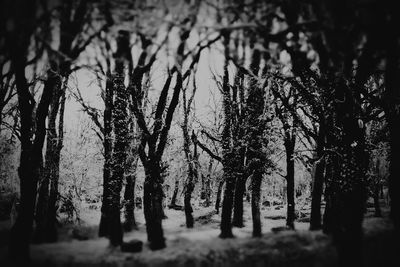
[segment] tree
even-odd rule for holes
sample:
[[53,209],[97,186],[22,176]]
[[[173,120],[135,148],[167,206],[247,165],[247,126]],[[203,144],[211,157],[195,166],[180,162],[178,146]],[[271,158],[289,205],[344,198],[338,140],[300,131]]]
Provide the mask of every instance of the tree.
[[[290,118],[290,114],[285,108],[281,106],[282,107],[276,107],[276,113],[282,124],[285,151],[286,153],[286,176],[287,188],[286,186],[287,194],[287,215],[286,224],[289,228],[294,229],[295,211],[295,200],[294,196],[295,192],[295,156],[296,134],[296,129],[295,120]],[[293,88],[290,88],[288,95],[284,96],[287,98],[287,102],[292,102],[288,105],[296,106],[296,97],[292,95],[295,94]]]
[[9,255],[16,260],[25,261],[29,259],[29,243],[31,238],[37,190],[37,183],[39,178],[42,159],[42,150],[46,134],[46,130],[45,123],[54,88],[59,85],[59,77],[55,74],[58,70],[56,64],[50,61],[50,67],[47,72],[47,76],[36,112],[34,110],[36,104],[26,77],[25,71],[31,38],[35,31],[36,19],[36,1],[14,1],[10,11],[10,16],[6,18],[13,26],[7,29],[5,41],[7,45],[7,51],[10,57],[11,67],[15,76],[18,100],[18,107],[20,114],[21,136],[21,153],[19,170],[20,186],[20,207],[17,219],[11,231],[10,236]]
[[[265,127],[265,120],[263,115],[265,104],[265,86],[259,86],[258,81],[253,78],[250,83],[247,101],[248,109],[247,124],[248,122],[246,137],[248,145],[247,150],[247,171],[251,177],[251,200],[253,224],[253,237],[260,237],[261,235],[260,202],[260,192],[262,179],[264,172],[264,168],[266,160],[265,155],[263,138]],[[250,69],[256,76],[260,69],[260,64],[261,54],[259,50],[255,48],[253,51],[252,59]]]
[[[187,169],[188,175],[184,189],[184,205],[186,220],[186,224],[187,228],[193,228],[194,221],[192,213],[193,211],[191,204],[192,193],[194,189],[195,183],[198,179],[198,157],[196,139],[196,137],[193,131],[191,137],[189,137],[189,115],[197,87],[195,77],[193,77],[193,93],[187,101],[187,87],[184,87],[182,91],[183,120],[181,127],[183,134],[183,139],[184,151],[187,163]],[[193,144],[194,148],[192,153],[190,147],[191,142]]]
[[[46,146],[46,150],[44,172],[40,185],[36,219],[37,225],[35,236],[35,241],[40,242],[54,242],[57,240],[56,219],[58,191],[60,160],[61,151],[63,146],[64,116],[66,94],[66,90],[70,74],[74,71],[73,66],[79,56],[96,36],[109,26],[107,21],[101,29],[97,30],[84,32],[84,26],[88,24],[87,17],[89,15],[90,7],[88,1],[81,1],[69,0],[63,2],[59,10],[59,29],[58,33],[59,45],[58,49],[53,49],[51,44],[46,43],[46,47],[52,56],[54,64],[57,64],[58,74],[61,80],[59,87],[55,89],[53,96],[48,123],[48,134]],[[83,33],[89,34],[88,38],[82,38]],[[58,125],[55,124],[58,117]]]
[[230,32],[223,32],[224,55],[225,59],[223,74],[222,90],[223,98],[223,105],[224,121],[222,135],[222,151],[223,179],[225,182],[225,187],[222,208],[220,230],[221,228],[220,238],[229,238],[233,237],[232,230],[232,211],[235,181],[234,172],[234,159],[233,150],[231,142],[232,138],[231,119],[232,121],[229,79],[228,65],[229,63],[229,54]]
[[122,228],[120,218],[120,194],[124,177],[124,170],[126,166],[129,130],[127,114],[128,102],[128,91],[124,84],[125,77],[124,70],[129,61],[130,55],[130,36],[128,32],[120,30],[117,39],[117,50],[114,56],[115,58],[115,72],[113,75],[113,89],[115,93],[115,96],[113,112],[113,122],[114,126],[115,140],[112,158],[113,162],[113,170],[110,179],[107,184],[109,192],[106,209],[106,215],[108,218],[108,233],[111,244],[116,246],[122,244]]

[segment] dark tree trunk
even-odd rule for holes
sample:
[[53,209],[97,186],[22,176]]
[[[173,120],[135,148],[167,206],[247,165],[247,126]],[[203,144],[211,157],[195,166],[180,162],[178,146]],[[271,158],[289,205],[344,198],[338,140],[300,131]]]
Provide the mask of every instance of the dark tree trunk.
[[310,230],[317,230],[321,229],[322,225],[321,220],[321,201],[323,189],[324,174],[325,168],[325,160],[322,158],[323,156],[324,139],[325,137],[322,130],[320,128],[319,133],[319,137],[317,141],[316,156],[316,160],[314,172],[312,191],[311,213],[310,216]]
[[335,95],[337,99],[344,99],[344,101],[336,101],[333,112],[334,120],[332,131],[328,137],[331,150],[335,151],[330,157],[332,168],[331,173],[327,182],[327,194],[326,213],[324,217],[324,223],[323,227],[325,232],[332,234],[333,240],[338,250],[339,262],[341,266],[359,266],[362,259],[362,223],[364,215],[366,194],[365,179],[366,171],[368,164],[368,156],[365,149],[365,137],[364,128],[358,123],[356,104],[349,88],[343,80],[337,82]]
[[174,208],[176,205],[176,201],[179,189],[179,179],[177,178],[175,178],[175,182],[173,194],[171,200],[169,207],[170,208]]
[[253,172],[252,179],[251,203],[252,209],[253,231],[253,237],[261,237],[262,234],[260,212],[260,190],[262,178],[262,172],[258,170],[257,170]]
[[400,122],[400,116],[396,110],[397,109],[393,109],[392,112],[393,113],[397,112],[397,114],[391,114],[389,120],[390,142],[390,146],[391,150],[389,158],[389,174],[388,181],[389,189],[390,205],[391,209],[390,212],[390,216],[394,224],[397,231],[400,232],[400,212],[399,195],[400,183],[399,179],[400,175],[400,165],[398,161],[400,157],[400,132],[399,128]]
[[[394,224],[397,231],[400,232],[400,201],[399,197],[400,183],[400,164],[398,164],[400,156],[400,131],[399,127],[400,123],[399,101],[400,75],[400,68],[398,63],[400,58],[398,39],[395,33],[398,26],[399,19],[396,15],[392,15],[393,19],[390,29],[388,29],[390,36],[388,41],[386,50],[387,53],[385,77],[385,85],[386,91],[384,96],[386,105],[385,112],[388,124],[389,134],[390,153],[389,156],[389,172],[388,183],[391,209],[390,212],[390,216]],[[392,10],[395,10],[393,6]]]
[[189,228],[193,228],[194,224],[193,211],[193,209],[191,205],[191,197],[194,187],[193,183],[188,183],[186,187],[186,190],[184,196],[184,208],[186,219],[186,227]]
[[[42,242],[53,242],[57,241],[57,221],[56,217],[58,193],[58,186],[61,152],[63,145],[63,130],[65,102],[65,93],[71,68],[72,61],[68,60],[61,56],[57,61],[60,77],[64,80],[64,84],[55,89],[51,106],[51,112],[49,116],[48,127],[48,139],[46,147],[45,170],[45,175],[44,180],[48,179],[50,184],[49,193],[45,192],[45,187],[39,193],[48,194],[49,202],[44,204],[49,206],[40,212],[37,219],[38,225],[36,233],[37,241]],[[71,21],[71,15],[73,7],[73,1],[63,2],[60,12],[60,42],[59,49],[62,55],[67,55],[70,59],[74,60],[78,57],[80,53],[75,52],[76,48],[73,44],[75,37],[80,34],[80,28],[85,22],[85,16],[87,7],[87,3],[83,1],[78,4],[75,8],[76,13]],[[57,116],[59,117],[58,124],[58,134],[56,130],[56,122]],[[39,199],[45,199],[48,197],[39,195]]]
[[115,246],[122,244],[122,228],[120,216],[120,194],[124,177],[127,158],[127,154],[129,138],[129,129],[127,113],[128,103],[128,93],[124,83],[125,76],[124,73],[127,60],[130,56],[129,41],[130,34],[124,31],[120,31],[117,40],[117,51],[115,55],[115,73],[113,79],[113,85],[115,92],[114,108],[112,113],[114,125],[115,139],[113,154],[113,170],[108,184],[110,191],[107,212],[109,226],[108,234],[111,244]]
[[[186,224],[187,228],[193,228],[194,222],[193,214],[193,209],[191,205],[191,201],[192,193],[194,189],[194,182],[197,177],[196,160],[197,162],[197,150],[196,141],[193,142],[194,148],[193,154],[190,149],[190,144],[191,140],[189,136],[188,121],[189,112],[190,108],[186,100],[186,90],[183,90],[183,114],[184,118],[183,121],[182,128],[184,139],[184,151],[187,163],[187,169],[188,175],[185,187],[184,200],[184,208],[186,220]],[[192,141],[196,138],[193,132],[192,137]]]
[[136,163],[131,163],[133,166],[129,173],[126,176],[126,183],[124,195],[125,207],[125,221],[123,226],[125,231],[130,231],[133,229],[137,229],[137,225],[136,223],[134,211],[135,209],[135,197],[136,175],[136,170],[137,160],[136,158]]
[[[252,184],[251,188],[252,194],[251,204],[252,208],[253,226],[253,237],[261,237],[260,201],[260,194],[262,179],[266,162],[266,157],[263,150],[264,144],[264,138],[263,133],[265,129],[266,125],[262,115],[263,115],[265,102],[264,89],[262,86],[258,85],[254,78],[251,79],[247,103],[248,107],[247,114],[247,130],[246,137],[248,145],[247,150],[247,168],[246,173],[249,173],[252,177]],[[254,74],[258,75],[260,67],[260,60],[261,52],[257,49],[253,49],[252,59],[250,67]]]
[[224,180],[221,180],[218,184],[217,194],[216,195],[215,208],[217,215],[219,212],[220,205],[221,199],[222,189],[224,182]]
[[[54,88],[59,87],[59,77],[55,74],[57,70],[49,70],[47,74],[48,76],[44,86],[42,96],[37,109],[35,123],[36,123],[35,132],[33,130],[32,119],[33,105],[28,85],[25,76],[25,65],[26,59],[23,54],[23,50],[16,51],[18,56],[13,55],[13,67],[15,71],[15,75],[19,105],[19,109],[21,116],[21,150],[20,165],[18,171],[20,182],[20,204],[17,218],[15,223],[11,230],[9,246],[9,255],[12,259],[20,261],[25,261],[29,259],[29,245],[31,238],[37,191],[37,185],[40,173],[42,162],[42,151],[46,133],[45,123]],[[34,132],[35,134],[33,142],[31,140]]]
[[209,165],[208,168],[208,172],[207,176],[202,175],[202,182],[201,195],[201,199],[204,199],[204,207],[209,207],[211,204],[211,178],[213,162],[213,159],[210,159]]
[[57,202],[59,194],[58,189],[59,176],[60,172],[60,167],[61,151],[63,147],[64,133],[64,116],[66,97],[66,91],[68,80],[68,74],[64,78],[64,79],[60,94],[59,114],[58,129],[58,135],[55,148],[53,167],[54,167],[53,176],[50,181],[49,207],[47,217],[48,226],[47,241],[50,242],[56,242],[58,238],[57,227],[57,208],[58,210]]
[[294,174],[295,170],[294,161],[294,156],[295,136],[293,135],[286,137],[290,139],[285,139],[286,157],[286,169],[287,175],[286,173],[287,191],[287,215],[286,224],[289,228],[294,229],[295,211],[295,187]]
[[[40,189],[38,201],[36,219],[37,225],[35,235],[35,242],[56,242],[58,238],[57,229],[57,209],[58,189],[60,158],[60,156],[63,143],[63,129],[65,101],[65,89],[67,85],[68,78],[65,78],[62,87],[61,84],[61,78],[58,83],[60,87],[54,88],[54,94],[50,108],[50,112],[48,122],[48,135],[47,139],[43,183],[45,187]],[[58,134],[56,130],[56,119],[59,114]]]
[[211,180],[210,175],[207,175],[205,179],[205,198],[204,207],[209,207],[211,204]]
[[375,217],[382,217],[382,215],[379,201],[380,197],[380,184],[378,183],[374,185],[373,198],[374,199]]
[[[117,40],[117,50],[114,55],[115,63],[115,69],[113,75],[106,75],[111,77],[111,83],[106,84],[105,106],[104,117],[104,137],[105,159],[103,173],[103,193],[102,214],[99,229],[99,236],[108,236],[112,245],[117,246],[122,243],[122,227],[120,217],[120,194],[126,166],[129,136],[129,125],[127,112],[129,95],[127,89],[124,84],[125,76],[125,68],[130,62],[131,55],[130,50],[130,36],[128,32],[122,30],[118,32]],[[115,138],[114,145],[112,142],[112,133],[114,127]],[[115,91],[115,100],[112,99]]]
[[245,191],[246,177],[245,177],[242,172],[241,174],[236,180],[235,190],[234,197],[234,210],[233,214],[232,225],[239,228],[244,227],[243,218],[243,199]]
[[[390,208],[391,206],[390,215],[391,219],[392,219],[397,230],[400,232],[400,214],[399,193],[400,183],[399,179],[400,175],[400,166],[397,162],[400,157],[400,131],[398,125],[400,125],[400,114],[391,114],[389,120],[388,118],[389,123],[388,123],[390,131],[390,146],[391,150],[389,158],[389,176],[388,180],[390,201]],[[393,108],[392,113],[399,112],[394,109]]]
[[143,200],[144,210],[144,214],[146,222],[146,229],[149,243],[152,250],[156,250],[161,249],[165,247],[165,240],[163,231],[162,226],[163,212],[162,207],[162,199],[163,195],[162,188],[162,184],[160,164],[159,162],[150,161],[146,164],[145,169],[146,175],[144,185],[144,193]]
[[49,176],[46,172],[47,170],[43,168],[43,173],[41,181],[39,185],[39,189],[35,215],[36,227],[33,241],[36,243],[41,243],[45,242],[46,229],[49,198]]
[[103,143],[104,151],[103,179],[103,187],[102,202],[101,215],[99,227],[99,236],[103,237],[108,235],[108,218],[106,210],[108,205],[108,201],[110,193],[109,182],[112,172],[112,155],[113,147],[112,136],[113,128],[112,121],[113,99],[114,91],[110,71],[108,71],[105,92],[105,106],[103,122],[104,124],[104,139]]
[[[232,230],[232,221],[231,223],[232,215],[233,198],[235,182],[233,175],[232,176],[231,166],[225,166],[227,167],[224,166],[224,176],[223,178],[226,182],[222,206],[221,221],[221,226],[220,224],[221,232],[220,237],[223,238],[228,238],[233,237]],[[230,162],[227,162],[229,165],[230,165]],[[223,165],[228,165],[226,163]]]
[[135,122],[133,109],[131,101],[130,103],[130,109],[131,113],[128,115],[129,119],[129,126],[130,130],[129,137],[129,152],[127,156],[125,171],[126,183],[124,193],[124,210],[125,220],[123,225],[124,231],[130,231],[133,229],[137,229],[137,226],[135,218],[135,207],[136,197],[135,193],[136,185],[136,181],[138,162],[139,158],[138,151],[139,139],[138,141],[137,135],[140,130],[138,126]]
[[221,222],[220,227],[221,231],[220,238],[228,238],[233,237],[232,230],[232,215],[233,197],[235,184],[234,169],[234,162],[231,144],[231,119],[232,121],[230,92],[228,67],[229,61],[229,39],[230,41],[229,33],[225,33],[224,38],[224,51],[225,57],[223,81],[223,99],[224,123],[222,137],[222,141],[223,157],[222,162],[224,174],[223,175],[223,179],[226,183],[223,200],[222,207]]

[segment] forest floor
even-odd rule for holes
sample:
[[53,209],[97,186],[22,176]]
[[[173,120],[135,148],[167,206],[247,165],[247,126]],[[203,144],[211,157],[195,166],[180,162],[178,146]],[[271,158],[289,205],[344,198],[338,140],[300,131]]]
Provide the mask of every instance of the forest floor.
[[[252,228],[250,207],[246,202],[244,210],[245,227],[232,229],[236,238],[230,239],[218,239],[219,231],[220,215],[214,213],[213,208],[195,208],[194,215],[196,221],[193,229],[186,229],[184,212],[166,209],[166,214],[168,218],[164,220],[163,225],[167,242],[167,248],[159,251],[151,251],[147,246],[144,219],[141,211],[137,212],[138,229],[124,234],[124,241],[138,239],[144,242],[143,252],[137,253],[127,253],[110,247],[107,238],[97,238],[97,225],[99,221],[99,212],[91,210],[82,212],[82,220],[79,226],[65,226],[60,229],[60,242],[52,244],[31,245],[31,253],[33,266],[244,266],[337,266],[337,255],[330,238],[319,231],[308,232],[309,222],[295,222],[296,231],[282,230],[285,225],[285,209],[263,208],[262,212],[263,238],[251,238]],[[373,210],[369,208],[364,221],[364,228],[365,238],[364,247],[365,255],[364,266],[389,266],[394,256],[394,246],[389,245],[394,243],[393,228],[387,217],[388,210],[384,209],[384,218],[373,218]],[[4,257],[6,253],[6,242],[0,241],[0,266],[5,266]],[[7,229],[7,222],[2,222],[3,229]],[[308,213],[306,209],[303,215],[307,218]],[[75,239],[89,239],[79,241]]]

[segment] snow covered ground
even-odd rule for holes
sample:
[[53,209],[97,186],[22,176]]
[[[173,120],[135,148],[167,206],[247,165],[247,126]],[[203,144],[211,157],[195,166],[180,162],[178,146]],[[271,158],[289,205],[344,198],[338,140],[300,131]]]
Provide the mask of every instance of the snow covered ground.
[[[194,213],[196,221],[194,229],[186,229],[184,211],[166,210],[168,218],[164,220],[163,224],[167,241],[167,248],[159,251],[152,251],[147,248],[144,220],[141,212],[136,213],[140,229],[124,234],[124,240],[140,239],[145,243],[143,251],[139,253],[125,253],[110,247],[106,238],[96,238],[99,214],[86,212],[83,217],[84,223],[80,230],[93,238],[85,241],[71,240],[71,229],[61,232],[61,242],[51,244],[31,245],[31,253],[34,266],[244,266],[336,266],[336,252],[329,237],[325,235],[320,231],[312,232],[308,231],[309,223],[296,222],[296,231],[282,231],[275,233],[270,231],[275,227],[281,227],[285,225],[285,209],[262,209],[263,238],[251,238],[252,226],[249,206],[245,205],[245,227],[232,229],[236,238],[223,240],[218,238],[219,230],[220,215],[214,213],[212,208],[195,209]],[[374,259],[366,260],[367,266],[373,266],[374,261],[381,263],[381,257],[387,257],[387,239],[391,237],[392,226],[386,218],[373,218],[369,216],[364,223],[366,238],[374,241],[365,246],[368,251],[374,251]],[[1,256],[5,256],[5,247],[1,246]],[[369,258],[372,254],[365,252]]]

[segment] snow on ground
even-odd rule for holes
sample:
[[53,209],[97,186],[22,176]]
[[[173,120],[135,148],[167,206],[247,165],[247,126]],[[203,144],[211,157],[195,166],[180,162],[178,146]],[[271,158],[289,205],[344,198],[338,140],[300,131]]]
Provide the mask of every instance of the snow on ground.
[[[159,251],[150,251],[146,244],[146,235],[143,215],[140,211],[136,213],[136,218],[139,224],[139,229],[124,235],[124,240],[140,239],[145,243],[143,251],[139,253],[125,253],[110,247],[107,238],[96,238],[99,214],[95,212],[82,212],[83,228],[91,229],[93,239],[83,241],[73,240],[69,237],[71,231],[61,231],[62,241],[54,244],[31,245],[31,253],[34,266],[241,266],[245,265],[252,266],[312,266],[336,266],[336,252],[329,238],[320,231],[313,232],[307,231],[309,223],[296,222],[296,231],[283,231],[272,234],[271,229],[275,227],[281,227],[285,225],[285,209],[278,210],[265,208],[262,210],[263,238],[251,238],[252,228],[250,208],[247,202],[244,211],[245,227],[232,229],[236,238],[225,240],[218,238],[219,230],[220,215],[214,213],[213,208],[198,208],[194,210],[195,224],[194,229],[186,229],[184,211],[166,210],[168,218],[163,221],[163,225],[167,242],[167,248]],[[382,234],[390,239],[391,225],[387,219],[377,218],[367,218],[364,223],[366,236],[373,240],[366,248],[370,251],[385,251],[375,255],[374,259],[368,261],[372,267],[374,262],[380,263],[382,255],[386,257],[388,252],[382,248],[387,247],[387,239],[381,239]],[[4,255],[4,246],[2,250],[0,257]],[[373,254],[366,252],[367,257]]]

